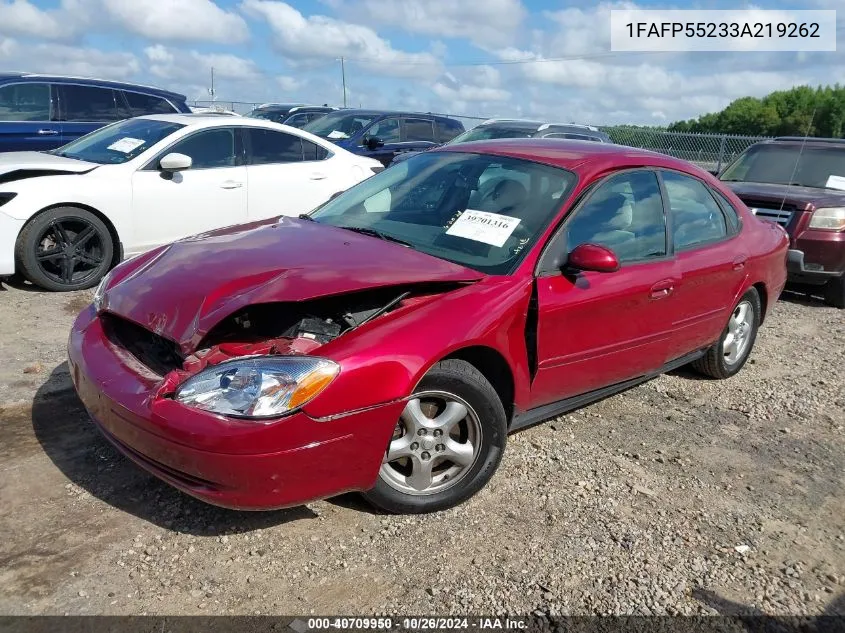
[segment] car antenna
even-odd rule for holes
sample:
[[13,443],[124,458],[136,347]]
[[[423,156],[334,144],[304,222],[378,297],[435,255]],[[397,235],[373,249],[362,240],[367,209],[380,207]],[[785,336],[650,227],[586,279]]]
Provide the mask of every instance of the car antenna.
[[817,110],[817,105],[815,105],[811,117],[804,134],[797,158],[796,159],[791,176],[787,184],[787,191],[784,195],[779,210],[782,212],[788,195],[789,189],[793,186],[794,180],[810,130],[813,124],[815,115]]

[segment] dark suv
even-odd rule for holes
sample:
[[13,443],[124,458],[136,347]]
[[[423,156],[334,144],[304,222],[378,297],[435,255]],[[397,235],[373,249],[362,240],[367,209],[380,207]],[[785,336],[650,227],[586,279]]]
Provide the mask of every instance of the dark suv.
[[151,87],[112,81],[22,73],[0,73],[0,151],[44,151],[62,146],[111,122],[142,115],[191,112],[184,95]]
[[[575,124],[546,123],[535,121],[516,119],[489,119],[452,139],[448,144],[454,144],[473,141],[506,138],[556,138],[611,143],[609,136],[595,127],[591,126]],[[391,164],[395,164],[408,158],[415,153],[403,153],[396,156]]]
[[320,106],[314,105],[269,103],[259,106],[245,116],[252,118],[264,119],[291,126],[301,128],[311,122],[323,117],[328,113],[338,109],[327,105]]
[[789,283],[814,287],[822,291],[827,302],[839,308],[845,308],[845,139],[782,137],[753,144],[719,175],[757,216],[780,224],[789,233],[790,243],[787,265]]
[[458,120],[439,115],[416,113],[353,109],[343,109],[331,113],[303,127],[306,131],[329,140],[351,152],[376,159],[388,166],[397,153],[414,152],[431,148],[449,141],[465,131],[464,125]]

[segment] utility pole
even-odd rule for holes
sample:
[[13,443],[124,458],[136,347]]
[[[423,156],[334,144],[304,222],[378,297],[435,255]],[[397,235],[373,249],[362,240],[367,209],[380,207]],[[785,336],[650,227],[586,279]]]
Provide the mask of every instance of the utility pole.
[[347,93],[346,89],[345,68],[345,63],[344,57],[340,58],[342,74],[343,98],[343,107],[346,108],[347,104]]
[[211,70],[211,88],[209,89],[209,93],[211,97],[211,101],[214,102],[216,98],[215,94],[214,81],[214,69],[212,65]]

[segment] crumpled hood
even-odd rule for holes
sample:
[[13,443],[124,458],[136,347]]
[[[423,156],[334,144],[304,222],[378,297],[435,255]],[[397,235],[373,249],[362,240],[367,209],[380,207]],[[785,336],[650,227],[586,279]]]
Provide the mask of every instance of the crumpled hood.
[[84,173],[100,166],[98,164],[40,152],[28,151],[12,152],[0,153],[0,176],[16,171],[25,171],[42,170],[52,173]]
[[129,261],[117,271],[101,303],[105,309],[178,343],[185,354],[192,353],[214,325],[244,306],[259,303],[300,301],[383,286],[431,282],[473,281],[483,278],[484,274],[419,252],[401,245],[311,221],[283,217],[277,220],[230,227],[181,241]]

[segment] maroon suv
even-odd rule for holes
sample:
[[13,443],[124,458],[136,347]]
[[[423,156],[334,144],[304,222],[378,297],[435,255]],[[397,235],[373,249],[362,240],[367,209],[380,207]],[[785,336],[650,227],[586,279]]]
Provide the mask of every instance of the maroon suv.
[[830,139],[791,137],[781,137],[758,143],[750,147],[722,172],[721,177],[757,216],[780,224],[789,233],[788,278],[790,283],[805,286],[814,286],[823,293],[828,304],[845,309],[845,139]]

